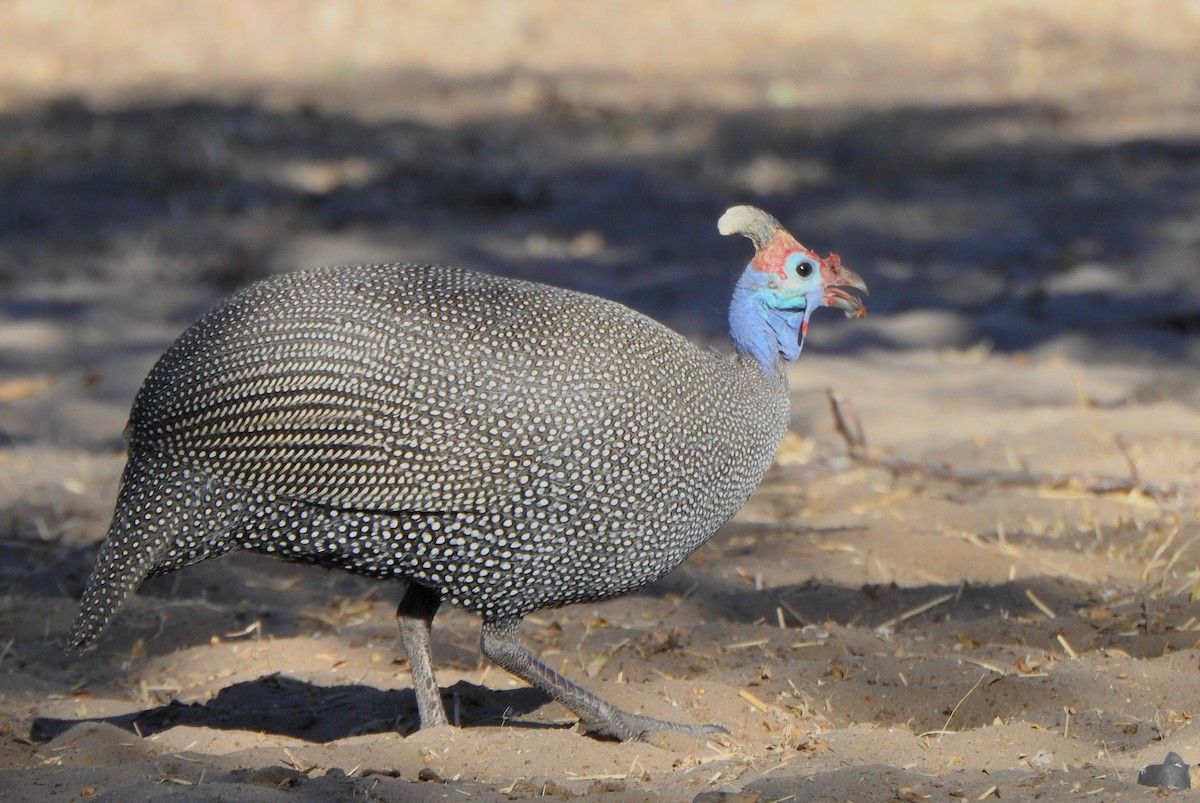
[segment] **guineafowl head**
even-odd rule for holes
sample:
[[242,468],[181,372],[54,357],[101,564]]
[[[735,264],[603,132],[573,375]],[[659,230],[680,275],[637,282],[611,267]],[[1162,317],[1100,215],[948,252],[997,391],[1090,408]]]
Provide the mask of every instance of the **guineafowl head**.
[[776,371],[779,358],[790,361],[799,357],[812,312],[820,306],[837,307],[853,318],[865,316],[865,307],[860,299],[845,288],[867,292],[866,284],[855,272],[842,265],[835,253],[823,259],[800,244],[774,217],[754,207],[738,206],[728,209],[718,222],[718,229],[723,235],[740,234],[753,241],[756,252],[736,286],[730,312],[731,335],[738,352],[755,358],[769,375]]

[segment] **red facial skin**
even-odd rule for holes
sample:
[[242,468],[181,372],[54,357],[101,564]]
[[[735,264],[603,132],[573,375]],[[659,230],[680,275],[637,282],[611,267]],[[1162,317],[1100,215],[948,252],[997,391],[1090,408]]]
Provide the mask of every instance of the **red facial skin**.
[[860,318],[865,316],[866,310],[861,301],[842,288],[851,287],[866,292],[865,282],[852,270],[842,265],[840,258],[835,252],[823,259],[803,246],[784,229],[774,229],[774,235],[769,243],[758,251],[750,264],[758,271],[786,279],[785,262],[792,253],[801,253],[811,258],[819,265],[825,292],[823,298],[825,305],[842,309],[851,317]]

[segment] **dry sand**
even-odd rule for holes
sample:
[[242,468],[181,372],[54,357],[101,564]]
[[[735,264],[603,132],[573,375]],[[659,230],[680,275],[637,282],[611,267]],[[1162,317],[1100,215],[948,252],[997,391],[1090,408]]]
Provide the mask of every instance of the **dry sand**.
[[[1174,753],[1200,763],[1200,603],[1200,344],[1200,7],[1195,3],[682,3],[597,3],[565,16],[559,3],[389,4],[126,2],[11,3],[0,10],[0,545],[0,793],[6,800],[504,800],[540,797],[618,801],[947,800],[1130,800],[1161,794],[1136,784],[1139,769]],[[571,715],[480,658],[474,618],[448,609],[435,622],[434,652],[457,726],[420,732],[393,618],[397,586],[240,554],[147,582],[88,656],[64,656],[64,637],[116,492],[124,417],[141,377],[173,337],[224,293],[270,273],[353,259],[435,259],[582,288],[636,305],[699,339],[719,343],[728,288],[747,247],[716,236],[715,216],[737,201],[766,206],[812,247],[836,250],[871,283],[870,317],[858,323],[822,316],[792,376],[794,429],[757,496],[680,570],[634,596],[530,616],[523,633],[540,658],[627,709],[730,728],[720,745],[661,735],[648,745],[601,742],[575,732]]]

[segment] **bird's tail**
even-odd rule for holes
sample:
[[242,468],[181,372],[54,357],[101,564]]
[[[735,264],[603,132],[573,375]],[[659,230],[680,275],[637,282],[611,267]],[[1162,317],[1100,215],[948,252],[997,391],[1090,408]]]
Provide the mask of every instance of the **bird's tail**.
[[131,454],[124,472],[113,519],[88,581],[70,632],[69,647],[77,651],[88,647],[101,633],[125,599],[152,573],[164,573],[229,550],[224,537],[236,512],[227,508],[241,506],[211,480],[188,470],[161,453]]

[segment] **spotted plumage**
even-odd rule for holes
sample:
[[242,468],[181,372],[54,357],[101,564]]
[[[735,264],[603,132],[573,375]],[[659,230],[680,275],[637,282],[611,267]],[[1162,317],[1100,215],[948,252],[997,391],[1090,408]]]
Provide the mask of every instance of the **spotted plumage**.
[[696,730],[619,711],[537,663],[519,644],[516,623],[534,610],[625,593],[661,577],[682,561],[744,503],[766,471],[788,423],[785,375],[744,354],[733,358],[695,347],[677,333],[612,301],[548,286],[424,264],[325,268],[271,279],[237,293],[181,335],[153,368],[135,401],[128,428],[129,456],[111,528],[85,592],[70,642],[83,647],[95,639],[123,600],[144,578],[240,548],[410,583],[397,616],[411,660],[423,727],[446,722],[428,658],[428,626],[442,600],[476,612],[484,619],[484,652],[569,706],[595,731],[630,739],[659,728]]

